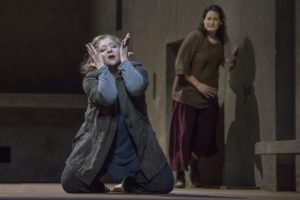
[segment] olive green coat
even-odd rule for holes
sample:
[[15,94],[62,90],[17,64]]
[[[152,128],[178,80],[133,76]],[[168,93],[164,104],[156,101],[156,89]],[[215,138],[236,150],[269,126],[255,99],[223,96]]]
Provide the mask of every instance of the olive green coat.
[[[126,89],[120,73],[116,81],[116,85],[118,92],[118,102],[113,105],[103,105],[104,99],[98,91],[98,75],[97,71],[92,71],[85,76],[83,82],[83,88],[88,98],[89,103],[85,115],[85,120],[75,137],[73,144],[73,149],[66,162],[67,166],[71,169],[75,176],[85,183],[90,184],[102,167],[112,144],[117,128],[118,109],[122,109],[124,116],[126,125],[135,145],[141,168],[146,177],[150,179],[158,173],[167,162],[167,160],[157,140],[148,118],[147,111],[147,107],[145,99],[145,94],[138,96],[130,96]],[[139,64],[134,64],[135,67],[143,76],[148,86],[148,78],[146,70]]]

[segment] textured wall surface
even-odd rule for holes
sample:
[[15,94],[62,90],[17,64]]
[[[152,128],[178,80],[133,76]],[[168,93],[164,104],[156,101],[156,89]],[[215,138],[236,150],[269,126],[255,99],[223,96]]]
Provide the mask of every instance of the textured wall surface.
[[[261,138],[270,138],[275,132],[275,74],[274,70],[275,58],[274,54],[275,48],[275,29],[274,24],[275,8],[274,1],[236,1],[231,4],[236,10],[229,12],[228,21],[234,20],[234,24],[229,24],[230,29],[233,33],[231,38],[233,42],[237,42],[239,48],[239,52],[236,65],[229,73],[228,77],[228,84],[225,96],[225,179],[225,185],[255,185],[254,167],[256,164],[261,171],[260,160],[255,160],[254,153],[254,144]],[[264,27],[268,27],[269,34],[265,34]]]

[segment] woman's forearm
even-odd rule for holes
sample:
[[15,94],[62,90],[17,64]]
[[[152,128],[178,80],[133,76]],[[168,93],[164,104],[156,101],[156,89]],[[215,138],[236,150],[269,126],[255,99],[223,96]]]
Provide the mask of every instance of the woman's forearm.
[[114,79],[112,74],[109,71],[107,66],[103,66],[105,67],[101,67],[98,71],[98,81],[99,79],[98,86],[98,92],[102,95],[104,99],[107,104],[111,104],[115,102],[117,99],[117,90],[115,82],[115,79]]

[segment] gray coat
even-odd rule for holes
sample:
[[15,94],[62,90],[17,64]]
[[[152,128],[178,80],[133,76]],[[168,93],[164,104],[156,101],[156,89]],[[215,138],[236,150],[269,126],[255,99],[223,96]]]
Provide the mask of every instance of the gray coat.
[[[116,85],[118,92],[118,102],[112,105],[103,105],[103,98],[99,93],[97,89],[98,81],[97,71],[92,71],[85,76],[83,82],[83,88],[88,98],[89,103],[85,115],[85,120],[75,137],[72,151],[67,160],[66,163],[75,175],[78,178],[86,184],[90,184],[102,167],[109,151],[116,133],[117,125],[118,109],[122,109],[124,116],[126,125],[135,145],[141,169],[147,178],[150,179],[158,173],[167,162],[167,160],[157,140],[148,118],[147,107],[144,94],[137,96],[130,96],[127,91],[120,73],[116,81]],[[148,85],[148,78],[147,73],[143,66],[139,64],[134,64],[134,67],[141,73]]]

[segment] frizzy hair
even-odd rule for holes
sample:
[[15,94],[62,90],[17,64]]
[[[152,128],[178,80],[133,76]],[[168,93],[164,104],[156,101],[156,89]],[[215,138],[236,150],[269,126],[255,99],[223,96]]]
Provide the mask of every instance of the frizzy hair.
[[[83,75],[85,75],[91,71],[93,71],[97,69],[92,59],[89,55],[90,54],[86,54],[85,57],[84,61],[81,64],[80,69],[80,73]],[[107,38],[109,38],[111,39],[118,44],[119,47],[121,44],[120,39],[113,35],[107,34],[102,34],[104,35],[99,35],[93,38],[93,41],[92,39],[91,44],[97,49],[98,47],[96,46],[100,43],[99,42]]]
[[220,6],[213,4],[214,5],[210,5],[205,8],[203,14],[202,13],[202,18],[199,29],[205,36],[207,35],[207,31],[204,26],[204,20],[206,16],[209,11],[214,11],[218,13],[221,21],[221,24],[216,34],[221,41],[223,45],[224,44],[228,41],[228,36],[226,32],[227,27],[226,24],[226,18],[225,14],[223,10]]

